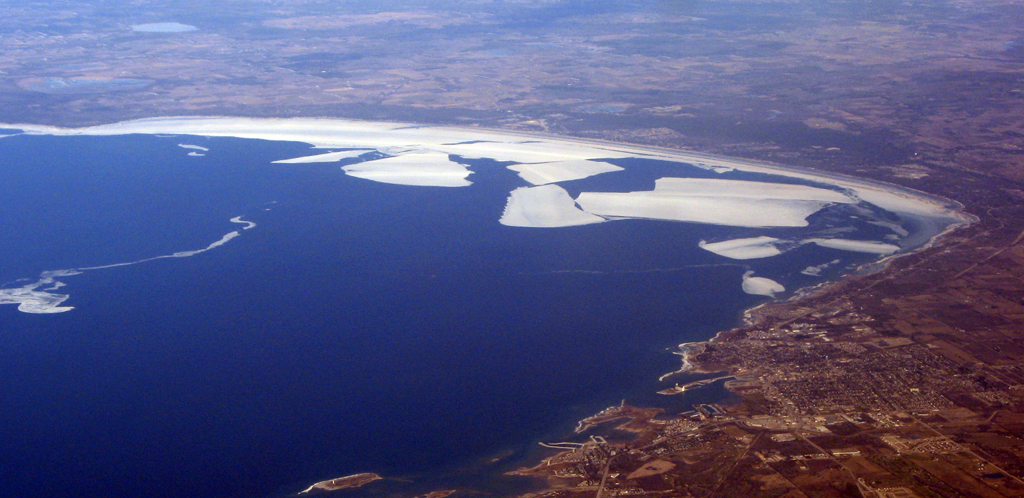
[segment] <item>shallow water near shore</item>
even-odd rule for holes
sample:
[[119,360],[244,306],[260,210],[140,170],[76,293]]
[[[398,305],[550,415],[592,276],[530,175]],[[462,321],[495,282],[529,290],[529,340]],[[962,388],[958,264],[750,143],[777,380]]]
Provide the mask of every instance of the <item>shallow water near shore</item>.
[[[658,376],[678,368],[675,344],[705,339],[736,324],[740,312],[766,299],[742,292],[742,275],[749,270],[783,283],[790,291],[837,277],[878,257],[805,244],[774,258],[734,261],[698,248],[698,242],[764,235],[783,238],[853,226],[863,238],[882,238],[889,230],[834,209],[811,216],[809,227],[757,229],[647,220],[626,220],[553,229],[511,227],[498,224],[509,192],[525,184],[502,164],[486,159],[469,159],[472,185],[462,188],[422,188],[373,182],[344,175],[338,166],[353,163],[271,164],[310,153],[308,144],[247,139],[141,135],[77,137],[19,135],[0,139],[2,199],[0,284],[6,289],[47,271],[109,265],[201,249],[237,229],[239,236],[199,254],[91,271],[61,279],[71,311],[49,315],[23,314],[13,306],[0,306],[0,478],[13,494],[55,496],[73,489],[75,496],[284,496],[317,481],[360,472],[377,472],[386,478],[357,492],[366,496],[457,487],[509,494],[532,484],[500,473],[543,454],[535,442],[568,436],[578,420],[622,400],[677,410],[724,395],[719,385],[674,399],[652,394],[676,381],[657,382]],[[780,181],[770,175],[734,172],[721,174],[659,159],[610,159],[627,171],[563,183],[566,192],[650,190],[662,176]],[[256,226],[245,230],[229,220],[239,216]],[[824,264],[817,276],[800,273]]]

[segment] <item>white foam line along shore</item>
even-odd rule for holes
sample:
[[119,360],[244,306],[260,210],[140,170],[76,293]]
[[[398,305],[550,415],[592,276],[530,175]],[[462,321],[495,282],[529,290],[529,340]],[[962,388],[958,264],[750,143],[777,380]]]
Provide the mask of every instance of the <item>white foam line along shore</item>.
[[[228,233],[204,248],[190,251],[181,251],[166,255],[157,256],[134,261],[97,266],[72,269],[46,271],[41,273],[38,280],[19,287],[0,288],[0,305],[7,304],[17,304],[19,311],[27,313],[46,314],[66,312],[75,308],[60,305],[70,297],[66,294],[57,294],[51,292],[67,285],[56,278],[75,276],[84,272],[136,265],[142,263],[162,259],[191,257],[222,246],[231,240],[241,235],[241,231],[237,230]],[[230,222],[245,225],[240,230],[248,230],[258,226],[254,222],[243,220],[240,215],[229,220]],[[50,287],[39,290],[46,285]]]

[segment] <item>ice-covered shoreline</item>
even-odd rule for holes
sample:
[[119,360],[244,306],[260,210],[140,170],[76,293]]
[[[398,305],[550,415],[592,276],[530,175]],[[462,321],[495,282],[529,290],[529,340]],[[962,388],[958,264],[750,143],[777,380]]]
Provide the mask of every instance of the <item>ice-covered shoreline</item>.
[[[81,128],[67,128],[28,124],[2,124],[6,128],[20,129],[29,134],[72,135],[172,134],[245,138],[309,143],[315,149],[327,148],[426,151],[454,154],[469,158],[488,158],[517,165],[558,164],[560,170],[555,179],[574,177],[562,168],[590,160],[631,157],[658,159],[683,162],[714,171],[734,170],[778,175],[837,186],[859,199],[896,213],[947,219],[950,223],[967,222],[972,219],[961,213],[958,203],[898,186],[835,174],[767,163],[759,161],[708,155],[693,152],[519,132],[447,126],[429,126],[395,122],[381,122],[316,118],[163,117],[142,119]],[[581,174],[596,174],[611,169],[586,165]],[[529,166],[521,169],[533,171],[537,166]]]
[[[472,172],[465,159],[490,159],[519,174],[525,185],[510,191],[499,222],[506,226],[547,229],[594,224],[622,219],[659,220],[761,229],[808,226],[810,216],[834,205],[874,205],[922,228],[911,235],[897,223],[889,223],[901,245],[872,240],[812,237],[786,240],[766,236],[701,243],[700,247],[728,259],[755,259],[775,256],[806,243],[827,248],[886,256],[928,245],[938,234],[973,220],[954,202],[894,185],[756,161],[672,150],[519,132],[388,122],[301,118],[285,119],[211,117],[171,117],[143,119],[82,128],[66,128],[22,124],[0,125],[37,135],[76,136],[106,136],[135,134],[222,137],[307,143],[311,152],[274,163],[295,165],[350,160],[339,168],[347,175],[363,180],[414,187],[469,187]],[[811,185],[718,178],[661,177],[650,191],[614,192],[580,192],[575,199],[559,184],[598,175],[613,175],[624,169],[606,161],[629,158],[654,159],[689,164],[715,172],[736,171],[776,175],[815,184]],[[786,287],[766,277],[746,276],[742,281],[744,292],[773,297]],[[179,144],[182,148],[207,149],[199,146]],[[237,231],[216,244],[222,244],[237,235]],[[164,257],[192,255],[188,251]]]

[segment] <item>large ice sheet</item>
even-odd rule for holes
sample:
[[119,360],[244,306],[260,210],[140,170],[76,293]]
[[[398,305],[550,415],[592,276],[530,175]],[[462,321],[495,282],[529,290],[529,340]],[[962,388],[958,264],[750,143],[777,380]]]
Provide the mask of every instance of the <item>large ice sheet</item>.
[[778,175],[834,185],[844,189],[857,198],[894,212],[936,219],[943,225],[973,220],[946,201],[904,189],[863,180],[742,159],[706,155],[694,152],[652,148],[560,137],[540,136],[523,133],[452,127],[421,126],[404,123],[359,121],[332,119],[280,119],[205,117],[169,117],[137,120],[85,128],[72,129],[35,125],[13,124],[8,126],[33,134],[73,135],[174,134],[233,137],[305,142],[321,148],[370,148],[380,150],[396,148],[429,150],[520,163],[533,163],[604,158],[639,157],[656,158],[689,163],[713,171],[733,170]]
[[171,117],[145,119],[77,129],[70,129],[36,125],[13,124],[8,126],[32,134],[74,135],[181,134],[305,142],[321,148],[352,148],[424,150],[462,155],[471,158],[485,158],[520,163],[534,163],[607,158],[644,157],[689,163],[713,171],[734,170],[777,175],[834,185],[843,189],[856,198],[894,212],[935,219],[943,226],[973,220],[946,201],[900,188],[863,180],[742,159],[706,155],[694,152],[615,144],[586,140],[467,128],[411,125],[407,123],[358,121],[333,119],[280,119],[205,117]]
[[521,187],[511,192],[504,211],[500,221],[503,225],[522,227],[560,227],[591,224],[605,221],[605,219],[582,211],[577,208],[570,195],[563,189],[554,184],[534,187]]
[[818,201],[830,203],[853,203],[857,201],[842,193],[826,189],[802,185],[736,180],[688,178],[663,178],[656,181],[655,191],[665,194],[701,197],[726,197],[756,199],[781,199],[811,201]]
[[508,166],[510,170],[517,172],[521,178],[534,185],[540,185],[582,179],[599,174],[624,170],[620,167],[603,161],[573,160],[533,164],[519,164]]
[[[918,228],[908,236],[899,224],[891,227],[903,246],[920,246],[949,226],[973,220],[953,203],[907,189],[849,177],[741,159],[703,155],[699,153],[485,129],[413,125],[406,123],[354,121],[330,119],[273,119],[206,117],[176,117],[147,119],[76,129],[31,125],[4,125],[31,134],[64,135],[190,135],[302,142],[319,149],[358,149],[287,159],[279,162],[296,164],[337,160],[373,150],[392,157],[343,167],[348,175],[380,182],[427,186],[467,186],[470,170],[448,159],[450,154],[519,164],[511,167],[530,183],[545,186],[515,190],[510,196],[500,222],[516,226],[549,227],[596,223],[608,218],[646,218],[749,227],[806,227],[808,216],[833,203],[864,203],[862,211],[870,218],[871,204],[913,220]],[[614,158],[651,158],[691,164],[713,171],[737,171],[774,175],[829,186],[822,188],[787,184],[716,179],[662,178],[652,192],[585,192],[575,201],[555,184],[619,169],[601,161]],[[775,241],[765,237],[701,244],[705,249],[727,257],[746,259],[771,256],[796,244],[814,243],[827,247],[885,255],[900,249],[895,245],[878,242],[827,239],[819,232],[818,239]],[[51,293],[62,284],[54,280],[52,285],[21,284],[16,289],[0,289],[0,303],[18,302],[25,309],[64,311],[58,294]],[[779,292],[782,286],[773,280],[746,275],[744,289],[756,293]],[[184,257],[215,248],[238,236],[237,230],[199,251],[184,251],[151,259]],[[200,147],[182,143],[185,148],[200,151]]]
[[897,187],[840,175],[804,170],[748,160],[708,155],[692,152],[674,151],[666,155],[672,156],[672,160],[686,161],[699,167],[715,171],[728,169],[750,172],[771,174],[835,185],[843,188],[856,198],[893,212],[943,220],[952,223],[961,223],[971,221],[973,217],[960,212],[948,202],[920,193]]
[[736,239],[712,243],[701,241],[698,246],[710,252],[729,258],[742,260],[762,258],[775,256],[783,253],[773,244],[780,239],[766,236],[760,237]]
[[731,180],[680,178],[664,178],[657,180],[655,190],[624,193],[582,192],[576,201],[585,211],[602,216],[670,220],[733,226],[758,227],[799,227],[807,225],[806,218],[827,205],[834,203],[854,203],[853,199],[839,192],[807,186]]
[[833,239],[814,238],[803,241],[813,243],[823,247],[831,248],[840,250],[883,255],[888,255],[899,251],[900,247],[895,245],[874,241],[866,241],[842,239]]
[[362,150],[350,150],[326,153],[320,154],[273,161],[276,164],[298,164],[313,163],[336,162],[345,159],[358,157],[371,151],[364,149]]
[[472,173],[466,166],[450,160],[448,154],[432,152],[426,153],[415,153],[360,163],[342,167],[346,174],[359,178],[385,183],[416,186],[459,187],[472,185],[466,178]]

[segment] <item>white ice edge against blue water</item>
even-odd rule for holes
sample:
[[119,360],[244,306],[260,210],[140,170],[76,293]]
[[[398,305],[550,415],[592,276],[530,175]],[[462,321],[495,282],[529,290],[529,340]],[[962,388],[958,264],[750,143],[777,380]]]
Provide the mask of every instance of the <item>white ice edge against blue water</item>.
[[70,306],[61,306],[70,296],[66,294],[59,294],[51,292],[67,285],[56,278],[75,276],[87,271],[101,270],[135,265],[161,259],[191,257],[218,248],[241,235],[241,230],[248,230],[258,226],[254,222],[243,220],[240,215],[229,220],[230,222],[244,225],[241,229],[229,232],[204,248],[190,251],[181,251],[166,255],[157,256],[134,261],[71,269],[46,271],[41,273],[37,281],[18,287],[0,288],[0,305],[7,304],[17,304],[19,311],[27,313],[42,314],[48,314],[66,312],[75,308]]
[[522,179],[534,185],[541,185],[582,179],[604,173],[622,171],[624,168],[603,161],[581,160],[573,160],[531,164],[518,164],[507,166],[508,169],[517,172]]
[[785,292],[785,287],[777,282],[768,278],[762,277],[754,277],[754,271],[746,271],[742,278],[742,289],[745,293],[755,295],[761,295],[771,297],[775,297],[776,293]]
[[[967,222],[972,219],[944,200],[889,185],[744,160],[653,148],[478,129],[330,119],[273,119],[213,117],[174,117],[137,120],[76,129],[31,125],[9,125],[28,134],[101,136],[135,134],[228,137],[309,143],[315,149],[348,149],[276,161],[285,164],[330,162],[362,156],[372,150],[390,156],[342,166],[346,175],[375,182],[422,187],[468,187],[471,171],[451,156],[506,162],[525,182],[544,187],[523,187],[510,192],[500,223],[513,227],[553,228],[591,224],[620,219],[652,219],[755,228],[808,226],[808,217],[829,205],[868,203],[896,214],[929,219],[942,226]],[[653,191],[625,192],[583,192],[574,200],[556,183],[581,179],[600,174],[612,174],[623,169],[603,160],[627,158],[644,158],[688,163],[714,172],[735,171],[769,174],[814,182],[829,188],[779,183],[718,179],[660,178]],[[732,259],[751,259],[775,256],[807,242],[839,250],[885,255],[898,251],[901,247],[881,242],[822,238],[788,241],[754,238],[701,244],[702,248]],[[744,291],[766,296],[785,291],[782,285],[768,278],[746,276],[743,282]],[[199,252],[188,251],[145,260],[193,255]],[[229,234],[201,253],[238,235]]]
[[510,226],[535,228],[540,227],[551,228],[584,225],[605,222],[604,218],[587,213],[577,207],[570,195],[562,188],[556,185],[543,185],[532,187],[522,187],[515,190],[510,194],[504,211],[499,221],[503,225]]
[[346,159],[358,157],[372,151],[372,149],[364,149],[360,150],[349,150],[325,153],[273,161],[274,164],[301,164],[316,163],[337,162]]
[[[819,246],[838,250],[887,256],[895,253],[902,249],[898,246],[878,241],[873,241],[846,239],[810,238],[792,241],[763,236],[762,237],[735,239],[710,243],[703,241],[698,245],[703,249],[727,258],[740,260],[765,258],[779,255],[786,251],[804,244],[814,244]],[[785,250],[778,247],[784,246]]]
[[286,119],[207,117],[170,117],[136,120],[83,128],[64,128],[36,125],[4,125],[30,134],[75,135],[175,134],[303,142],[318,148],[372,149],[380,151],[428,151],[523,164],[636,157],[683,162],[710,170],[732,170],[779,175],[831,185],[849,193],[852,197],[893,212],[968,221],[969,217],[963,215],[945,201],[896,187],[863,180],[789,168],[740,159],[709,156],[692,152],[655,149],[622,144],[609,144],[556,137],[547,137],[489,130],[435,126],[417,126],[405,123],[356,121],[335,119]]

